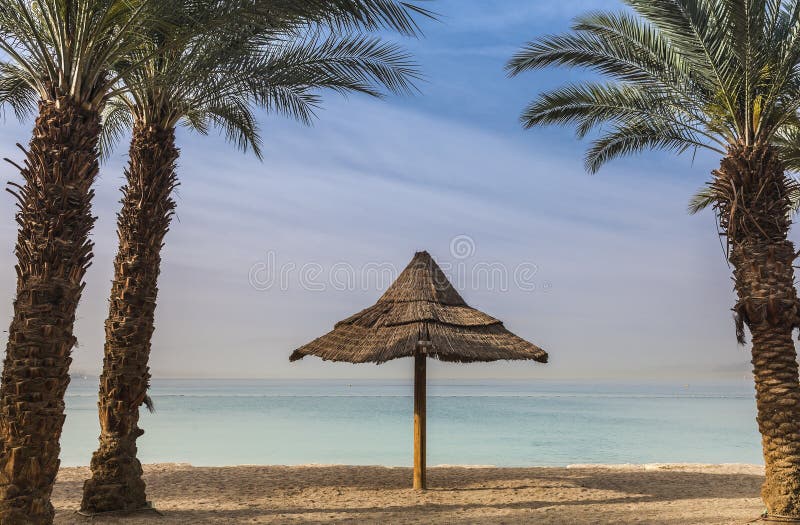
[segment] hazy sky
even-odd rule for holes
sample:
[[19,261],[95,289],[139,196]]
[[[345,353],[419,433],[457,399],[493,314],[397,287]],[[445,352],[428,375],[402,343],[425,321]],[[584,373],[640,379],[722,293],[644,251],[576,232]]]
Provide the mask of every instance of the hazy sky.
[[[333,364],[311,358],[289,364],[291,350],[331,329],[334,323],[373,303],[389,283],[375,276],[403,268],[416,250],[427,249],[449,272],[469,304],[503,320],[509,329],[549,350],[551,363],[435,364],[431,377],[600,378],[684,379],[742,377],[749,372],[748,349],[736,345],[730,309],[735,297],[711,212],[689,217],[686,211],[689,198],[707,179],[719,160],[705,154],[676,158],[659,152],[609,164],[596,176],[588,176],[581,165],[584,148],[567,129],[551,128],[523,131],[517,122],[521,109],[539,91],[582,75],[579,71],[553,70],[507,80],[502,65],[521,44],[537,35],[564,29],[574,15],[596,8],[619,8],[619,3],[594,0],[530,1],[437,0],[429,5],[441,14],[441,23],[424,23],[426,39],[405,42],[417,57],[427,78],[418,96],[383,101],[330,95],[312,129],[271,115],[261,118],[267,154],[263,163],[242,154],[216,136],[204,137],[182,132],[177,219],[166,239],[151,363],[153,375],[169,377],[409,377],[412,368],[409,359],[380,366]],[[101,368],[103,333],[116,239],[115,220],[126,147],[103,167],[96,195],[95,259],[78,315],[73,370],[94,374]],[[0,317],[10,321],[14,282],[14,203],[8,194],[0,199]],[[27,143],[31,122],[18,125],[9,115],[0,134],[1,155],[20,160],[14,142]],[[10,164],[0,168],[3,180],[20,179]]]

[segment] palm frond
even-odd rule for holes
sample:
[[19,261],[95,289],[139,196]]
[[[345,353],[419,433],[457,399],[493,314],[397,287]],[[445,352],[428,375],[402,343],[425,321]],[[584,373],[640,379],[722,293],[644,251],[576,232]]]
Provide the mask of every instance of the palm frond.
[[258,19],[260,25],[267,27],[306,27],[310,24],[326,26],[338,32],[388,30],[408,36],[418,36],[422,33],[417,18],[437,19],[437,14],[422,6],[427,1],[369,0],[251,0],[250,13]]
[[600,136],[589,150],[587,166],[592,171],[613,157],[651,148],[682,152],[706,147],[725,155],[730,145],[774,143],[784,128],[794,124],[800,105],[800,0],[625,0],[632,12],[613,13],[595,12],[576,18],[570,33],[542,37],[524,46],[506,65],[511,76],[548,66],[583,67],[599,73],[608,83],[584,82],[543,93],[523,111],[521,119],[525,127],[547,124],[575,125],[579,138],[599,129]]
[[549,66],[571,66],[585,67],[622,82],[635,83],[645,86],[673,90],[680,93],[691,88],[696,88],[697,78],[692,73],[691,65],[679,54],[665,37],[652,25],[637,19],[628,13],[609,13],[595,12],[576,18],[573,24],[574,33],[546,36],[528,44],[510,60],[506,68],[512,77],[526,71]]
[[595,173],[606,163],[613,159],[637,153],[650,149],[656,149],[680,153],[692,148],[706,147],[704,143],[699,142],[686,131],[667,122],[654,122],[647,119],[634,119],[629,123],[613,125],[609,131],[603,133],[598,139],[594,140],[585,157],[585,166],[588,172]]
[[252,150],[259,159],[262,155],[262,144],[257,121],[247,98],[237,97],[227,97],[202,106],[187,109],[180,122],[185,126],[202,134],[208,134],[211,128],[219,129],[228,141],[232,143],[242,151]]
[[[332,90],[343,94],[355,92],[380,97],[387,93],[410,93],[421,76],[409,54],[399,46],[363,32],[374,28],[388,28],[408,34],[414,13],[428,16],[428,12],[416,7],[414,3],[387,0],[228,0],[203,7],[186,0],[171,16],[171,32],[152,31],[148,42],[125,57],[118,95],[126,98],[133,119],[167,128],[181,123],[205,135],[214,126],[241,149],[252,149],[260,156],[260,140],[250,106],[258,106],[310,124],[321,101],[320,90]],[[190,21],[198,21],[192,32],[184,29]]]
[[15,64],[6,62],[0,62],[0,107],[10,106],[19,121],[29,116],[36,110],[38,97],[36,90],[32,87],[33,83],[26,71]]
[[688,210],[689,214],[693,215],[713,205],[718,200],[718,196],[714,192],[712,188],[708,186],[705,186],[692,196],[688,205]]
[[520,118],[526,128],[548,124],[574,124],[579,138],[582,138],[602,123],[622,123],[643,119],[680,129],[697,143],[705,139],[708,148],[724,147],[724,143],[720,142],[699,116],[691,111],[680,99],[658,91],[642,89],[628,84],[606,84],[585,83],[569,85],[541,94],[538,99],[527,107]]
[[322,39],[316,37],[292,42],[279,42],[265,47],[265,52],[253,72],[252,89],[257,98],[261,98],[260,93],[268,93],[273,86],[286,86],[290,84],[307,89],[331,89],[341,93],[358,92],[377,97],[383,96],[382,88],[394,93],[404,94],[411,93],[415,88],[414,81],[420,78],[419,72],[410,55],[397,45],[383,42],[378,38],[362,35],[332,36]]
[[787,170],[800,174],[800,126],[796,124],[785,127],[777,134],[773,142],[779,152],[781,158]]
[[131,102],[124,96],[119,96],[111,99],[106,103],[102,115],[102,125],[99,143],[99,151],[102,160],[107,160],[119,142],[133,126],[134,120],[131,110]]
[[163,12],[170,9],[173,0],[8,0],[0,9],[0,48],[24,75],[19,75],[44,99],[53,99],[63,96],[69,96],[82,105],[101,109],[110,88],[116,81],[112,68],[128,54],[138,49],[152,29],[164,24]]

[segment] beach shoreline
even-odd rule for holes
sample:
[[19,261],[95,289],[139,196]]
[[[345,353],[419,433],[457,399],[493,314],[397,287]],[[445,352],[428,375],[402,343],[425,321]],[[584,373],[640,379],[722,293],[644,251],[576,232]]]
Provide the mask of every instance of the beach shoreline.
[[[162,515],[144,513],[127,517],[95,517],[92,523],[146,524],[255,523],[482,523],[493,524],[530,523],[559,524],[591,523],[624,524],[628,523],[669,524],[743,524],[755,519],[764,509],[758,493],[763,479],[763,465],[664,463],[609,465],[570,465],[566,467],[500,467],[473,465],[430,467],[428,471],[429,491],[417,492],[411,489],[411,468],[402,467],[330,465],[197,467],[176,463],[144,465],[149,498]],[[87,519],[75,513],[80,503],[81,487],[89,472],[88,467],[65,467],[60,470],[53,496],[57,525],[87,523]]]

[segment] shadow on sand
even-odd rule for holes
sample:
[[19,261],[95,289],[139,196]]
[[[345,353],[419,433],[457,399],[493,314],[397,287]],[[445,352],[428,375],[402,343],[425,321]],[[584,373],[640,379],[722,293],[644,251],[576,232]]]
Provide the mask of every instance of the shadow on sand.
[[[494,524],[523,522],[533,519],[542,523],[568,523],[586,514],[589,505],[596,523],[620,523],[618,513],[627,511],[633,522],[658,525],[681,522],[669,516],[669,511],[692,500],[738,500],[748,500],[741,523],[755,517],[760,509],[752,500],[757,497],[763,477],[754,474],[674,471],[667,470],[649,471],[601,469],[485,468],[433,468],[429,470],[429,490],[421,494],[410,489],[411,470],[406,468],[362,467],[254,467],[199,468],[147,473],[149,494],[164,515],[84,519],[72,513],[80,498],[82,481],[60,481],[56,490],[66,503],[59,510],[56,524],[89,523],[325,523],[362,523],[391,522],[426,523],[474,522]],[[703,519],[691,523],[727,523],[731,521],[713,521],[714,511],[709,511],[710,521]],[[203,494],[192,504],[192,494],[201,486]]]

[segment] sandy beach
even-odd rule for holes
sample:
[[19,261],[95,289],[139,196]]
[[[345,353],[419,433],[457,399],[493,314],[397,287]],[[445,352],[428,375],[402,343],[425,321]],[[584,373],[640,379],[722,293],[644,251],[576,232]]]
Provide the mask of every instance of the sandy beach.
[[[411,470],[407,468],[336,466],[245,466],[210,468],[178,464],[145,465],[145,477],[150,498],[162,515],[148,513],[127,517],[96,517],[91,522],[135,525],[147,523],[178,524],[218,523],[383,523],[590,524],[743,524],[755,519],[763,509],[758,493],[764,468],[750,465],[658,465],[574,466],[564,468],[433,467],[428,471],[430,490],[421,494],[409,489]],[[63,525],[91,521],[75,514],[88,467],[62,468],[52,497],[57,510],[56,524]]]

